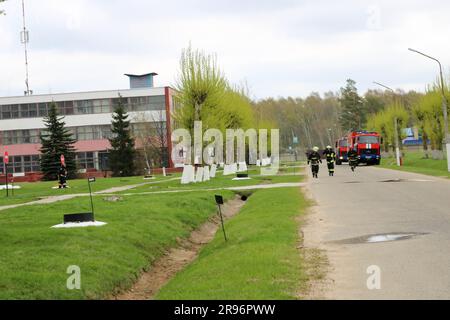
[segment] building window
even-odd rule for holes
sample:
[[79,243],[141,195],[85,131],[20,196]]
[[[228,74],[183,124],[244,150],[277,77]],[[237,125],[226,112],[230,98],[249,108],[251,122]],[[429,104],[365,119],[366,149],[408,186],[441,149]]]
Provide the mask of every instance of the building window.
[[[58,111],[61,115],[92,114],[111,113],[117,106],[120,98],[115,98],[111,99],[107,98],[105,99],[82,100],[76,101],[61,101],[53,102],[56,104]],[[22,118],[45,117],[48,115],[48,109],[52,102],[36,103],[14,105],[0,105],[0,119],[13,119]],[[165,110],[166,99],[164,95],[159,96],[152,96],[140,97],[122,98],[122,102],[126,111],[128,112],[137,111],[142,111]]]
[[[19,173],[40,172],[40,164],[39,155],[27,155],[25,156],[11,156],[10,161],[8,165],[8,173],[12,174],[13,173]],[[0,157],[0,173],[4,175],[4,166],[3,159],[4,158]]]
[[76,154],[76,160],[77,164],[80,169],[95,169],[94,153],[92,152],[82,152]]

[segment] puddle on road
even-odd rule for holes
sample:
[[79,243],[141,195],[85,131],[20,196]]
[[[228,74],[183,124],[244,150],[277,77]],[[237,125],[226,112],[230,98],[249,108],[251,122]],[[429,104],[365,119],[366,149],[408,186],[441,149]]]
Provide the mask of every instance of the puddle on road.
[[[390,183],[409,182],[433,182],[432,180],[418,179],[401,179],[398,178],[394,179],[390,179],[386,180],[376,181],[374,182],[385,183]],[[364,181],[366,182],[358,181],[346,181],[343,183],[348,184],[369,183],[373,181]]]
[[401,179],[390,179],[388,180],[383,180],[378,182],[388,183],[401,182],[406,182],[409,180]]
[[338,244],[356,244],[373,243],[388,242],[404,240],[410,239],[414,237],[427,234],[423,233],[412,232],[408,233],[400,232],[393,232],[395,233],[376,234],[368,235],[352,238],[334,241],[329,242],[331,243]]

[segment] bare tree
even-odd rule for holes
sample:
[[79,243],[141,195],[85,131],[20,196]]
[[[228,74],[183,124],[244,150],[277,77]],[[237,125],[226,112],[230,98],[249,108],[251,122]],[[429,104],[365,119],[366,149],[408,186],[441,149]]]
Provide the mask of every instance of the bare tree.
[[147,173],[149,173],[151,168],[168,166],[168,142],[165,111],[152,111],[150,112],[143,112],[136,115],[134,119],[133,130],[137,145],[137,148],[141,150],[145,164]]

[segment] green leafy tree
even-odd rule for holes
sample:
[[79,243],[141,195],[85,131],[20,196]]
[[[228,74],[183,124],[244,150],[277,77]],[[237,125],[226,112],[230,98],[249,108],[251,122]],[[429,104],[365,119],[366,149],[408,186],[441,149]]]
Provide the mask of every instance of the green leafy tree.
[[437,90],[431,90],[433,91],[428,91],[426,95],[422,98],[420,102],[421,108],[423,110],[425,119],[425,124],[424,129],[428,134],[431,144],[431,150],[443,150],[443,146],[442,144],[444,137],[444,122],[442,108],[442,98],[441,93]]
[[389,152],[389,142],[391,139],[390,135],[389,137],[388,124],[389,120],[387,115],[385,111],[383,110],[371,116],[370,116],[367,122],[367,129],[370,131],[375,131],[381,134],[381,135],[383,139],[382,147],[385,152]]
[[64,117],[60,117],[55,103],[51,103],[48,115],[44,120],[46,130],[40,134],[40,138],[42,146],[40,150],[41,154],[40,165],[44,180],[54,180],[58,178],[58,171],[61,165],[61,155],[64,155],[66,167],[69,178],[74,178],[76,170],[74,142],[75,144],[76,140],[72,136],[71,132],[65,127]]
[[[404,138],[402,129],[406,127],[409,119],[409,115],[404,106],[399,101],[395,101],[388,105],[385,110],[383,110],[374,115],[370,116],[367,122],[367,129],[377,131],[382,135],[383,139],[383,147],[384,151],[388,151],[390,145],[394,151],[395,146],[395,139],[396,135],[395,130],[395,121],[397,121],[397,133],[400,140]],[[402,148],[402,144],[400,142],[399,147]]]
[[341,127],[345,130],[356,130],[361,128],[365,126],[366,122],[366,113],[364,107],[363,100],[358,94],[356,87],[356,82],[348,78],[347,83],[345,88],[341,88],[341,96],[339,100],[341,105],[341,109],[340,113],[339,120]]
[[413,108],[412,110],[413,120],[415,124],[418,128],[422,136],[422,144],[426,159],[427,157],[428,159],[428,136],[426,128],[426,113],[425,111],[420,104],[416,104]]
[[180,107],[175,109],[174,116],[177,127],[188,129],[193,135],[194,121],[201,121],[203,131],[213,128],[220,130],[225,134],[225,129],[235,129],[239,128],[246,129],[254,126],[254,115],[251,101],[245,89],[241,87],[232,86],[218,66],[216,56],[205,53],[188,47],[182,53],[179,76],[176,84],[177,94],[174,99]]
[[[405,138],[405,136],[402,129],[406,128],[409,120],[409,115],[405,108],[403,104],[396,100],[395,102],[387,106],[385,111],[386,129],[390,138],[390,143],[394,148],[396,143],[395,141],[396,133],[400,141],[399,144],[400,149],[403,149],[403,145],[401,142],[401,140]],[[395,121],[397,121],[397,134],[395,131]]]
[[174,115],[179,125],[184,128],[193,130],[195,121],[203,121],[203,126],[210,127],[214,127],[215,123],[208,123],[212,116],[217,116],[217,111],[224,97],[228,85],[225,77],[217,65],[216,57],[197,50],[193,50],[190,46],[187,49],[183,50],[180,62],[180,72],[176,86],[177,91],[176,100],[182,107],[177,110]]
[[128,120],[128,116],[123,105],[122,99],[120,96],[119,101],[113,113],[112,128],[113,137],[109,140],[112,147],[109,157],[110,168],[113,172],[113,176],[132,176],[135,172],[135,156],[136,152],[134,146],[134,140],[131,134],[130,125],[130,121]]

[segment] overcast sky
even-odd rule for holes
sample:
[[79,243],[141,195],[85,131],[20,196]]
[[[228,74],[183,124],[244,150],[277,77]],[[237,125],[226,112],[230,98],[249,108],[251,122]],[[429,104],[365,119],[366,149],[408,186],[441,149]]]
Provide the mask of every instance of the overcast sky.
[[[176,79],[181,49],[189,45],[217,54],[220,65],[232,82],[248,84],[252,98],[259,99],[271,96],[306,96],[312,92],[338,91],[348,77],[354,79],[361,92],[376,87],[372,82],[377,81],[396,88],[422,90],[437,76],[437,63],[407,51],[409,46],[440,58],[447,73],[450,62],[450,1],[372,1],[350,0],[346,1],[256,0],[167,0],[163,1],[133,0],[25,0],[27,25],[30,32],[29,56],[30,68],[30,85],[36,94],[128,88],[128,79],[122,74],[156,72],[155,86],[173,85]],[[22,95],[25,87],[24,53],[19,36],[22,24],[21,0],[9,0],[2,5],[8,15],[0,17],[0,96]]]

